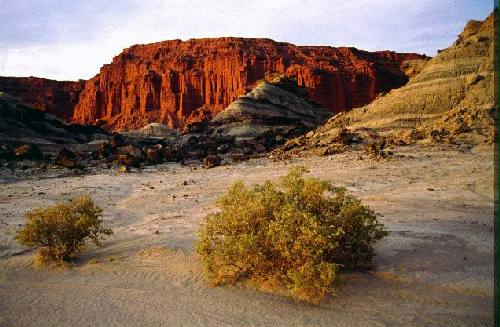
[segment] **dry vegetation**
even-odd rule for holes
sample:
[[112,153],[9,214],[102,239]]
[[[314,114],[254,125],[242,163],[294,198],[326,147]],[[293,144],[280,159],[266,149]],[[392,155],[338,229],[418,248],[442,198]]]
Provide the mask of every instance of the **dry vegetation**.
[[212,285],[232,284],[244,276],[256,282],[264,288],[286,290],[296,299],[317,303],[333,292],[332,285],[339,268],[369,268],[374,254],[373,245],[387,234],[374,211],[365,206],[355,197],[347,193],[345,189],[317,179],[302,177],[308,171],[303,167],[293,167],[277,186],[269,181],[249,189],[241,182],[234,183],[226,194],[220,197],[218,201],[220,212],[207,217],[199,232],[198,252],[201,256],[206,280]]
[[96,245],[100,245],[100,238],[104,235],[111,235],[112,231],[103,227],[103,221],[99,218],[103,210],[95,205],[88,195],[83,195],[74,198],[67,202],[61,203],[45,208],[39,208],[29,212],[26,215],[26,226],[17,233],[16,239],[23,245],[35,248],[40,248],[36,259],[41,263],[52,261],[60,263],[66,262],[73,258],[74,254],[83,248],[87,240],[91,240]]

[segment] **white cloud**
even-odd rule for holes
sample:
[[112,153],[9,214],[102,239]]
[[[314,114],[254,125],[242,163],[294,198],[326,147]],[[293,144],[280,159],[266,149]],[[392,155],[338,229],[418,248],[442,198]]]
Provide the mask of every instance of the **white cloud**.
[[482,19],[492,10],[493,6],[490,0],[383,0],[353,0],[349,1],[331,0],[261,0],[247,1],[225,0],[123,0],[119,1],[103,0],[72,1],[54,0],[41,0],[37,2],[27,1],[11,1],[2,8],[7,19],[0,21],[0,75],[21,76],[39,76],[58,79],[68,79],[89,78],[97,73],[102,65],[108,62],[124,48],[139,43],[146,43],[168,39],[230,36],[253,37],[265,37],[302,45],[354,46],[368,50],[380,50],[384,49],[432,54],[438,49],[449,46],[469,18]]

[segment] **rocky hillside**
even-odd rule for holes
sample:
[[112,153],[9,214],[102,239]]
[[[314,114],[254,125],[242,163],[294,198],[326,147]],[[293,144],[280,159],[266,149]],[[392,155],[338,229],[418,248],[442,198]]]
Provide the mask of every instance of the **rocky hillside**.
[[322,46],[299,46],[267,39],[233,38],[217,38],[213,39],[194,39],[186,41],[174,40],[145,45],[136,45],[126,49],[109,64],[102,67],[99,74],[88,81],[62,82],[33,77],[23,78],[0,77],[0,91],[16,96],[29,105],[65,120],[85,124],[94,124],[101,120],[109,130],[131,130],[140,128],[154,122],[163,123],[172,128],[182,128],[186,125],[209,120],[235,100],[253,88],[257,82],[274,74],[283,74],[296,77],[299,84],[307,89],[309,97],[323,107],[335,113],[364,105],[372,101],[378,95],[408,82],[407,73],[412,71],[399,66],[407,60],[428,59],[416,54],[402,54],[389,51],[367,52],[352,48],[337,48]]
[[262,81],[250,92],[240,97],[221,112],[210,122],[215,134],[225,137],[232,136],[240,140],[251,139],[265,135],[273,138],[277,137],[286,138],[293,135],[297,135],[324,124],[332,113],[307,99],[307,90],[298,87],[295,80],[281,76],[268,81]]
[[[496,12],[481,22],[475,21],[469,22],[454,44],[448,48],[440,51],[438,55],[426,63],[413,63],[414,69],[420,70],[406,85],[378,98],[370,104],[333,117],[326,124],[315,131],[289,142],[284,150],[293,153],[312,151],[319,153],[332,153],[339,150],[339,144],[354,143],[363,143],[363,138],[373,141],[376,135],[382,136],[387,144],[399,144],[444,142],[471,146],[495,141],[495,137],[494,60],[495,55],[494,42],[494,34],[496,23]],[[412,68],[410,63],[406,68]]]
[[106,138],[105,132],[97,127],[76,125],[64,123],[56,117],[38,110],[5,93],[0,92],[0,145],[11,145],[19,143],[48,144],[58,144],[85,143],[97,139]]
[[28,105],[41,111],[46,112],[59,118],[65,121],[72,120],[74,108],[78,102],[80,93],[84,87],[85,83],[83,80],[75,82],[67,81],[56,81],[43,78],[29,77],[0,77],[0,92],[5,92],[20,99]]
[[422,58],[415,54],[400,54],[388,51],[372,53],[351,48],[315,47],[301,47],[286,43],[277,42],[267,39],[220,38],[216,39],[196,39],[185,41],[175,40],[130,47],[114,58],[112,63],[103,67],[98,75],[87,82],[75,109],[74,120],[80,123],[91,124],[103,119],[109,128],[115,130],[137,129],[152,122],[166,123],[169,127],[179,128],[190,122],[198,122],[212,118],[240,96],[249,91],[259,80],[276,73],[296,76],[298,83],[307,88],[310,98],[331,111],[338,112],[369,103],[379,94],[406,83],[408,79],[399,66],[404,60]]
[[[248,93],[241,96],[209,122],[191,125],[177,144],[178,155],[183,161],[198,160],[208,157],[218,157],[217,162],[230,162],[236,160],[243,160],[252,156],[259,156],[283,144],[286,140],[299,135],[321,125],[333,114],[307,98],[307,89],[298,86],[296,80],[285,76],[277,76],[267,81],[262,81]],[[151,129],[148,129],[148,135],[151,135]],[[126,135],[137,134],[130,132]]]

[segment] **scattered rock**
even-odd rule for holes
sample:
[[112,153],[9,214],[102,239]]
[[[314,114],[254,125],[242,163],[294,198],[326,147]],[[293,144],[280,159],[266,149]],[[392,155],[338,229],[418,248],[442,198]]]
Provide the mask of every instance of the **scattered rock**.
[[96,150],[96,154],[95,159],[107,159],[110,155],[112,153],[113,149],[109,143],[107,142],[101,142],[97,151]]
[[31,160],[35,160],[40,161],[43,157],[43,155],[40,149],[37,145],[33,144],[24,144],[14,149],[15,157],[18,159]]
[[379,160],[386,157],[388,155],[387,154],[384,150],[387,141],[383,140],[381,141],[377,141],[365,144],[365,152],[373,158],[377,160]]
[[160,162],[160,160],[159,147],[146,147],[144,151],[144,153],[146,160],[149,164],[156,164]]
[[249,159],[248,155],[241,153],[235,153],[231,155],[231,158],[233,162],[240,162],[247,161]]
[[117,160],[118,163],[128,166],[139,168],[143,157],[141,149],[133,145],[126,145],[128,146],[123,146],[118,148],[118,152],[119,154]]
[[109,145],[113,148],[121,147],[121,146],[125,145],[126,142],[124,137],[122,135],[118,134],[113,134],[109,140]]
[[57,155],[55,160],[55,164],[63,167],[70,168],[76,168],[77,166],[77,156],[71,151],[66,148],[63,148]]
[[207,169],[215,167],[220,165],[222,160],[221,159],[218,155],[209,155],[204,158],[202,163],[203,167]]

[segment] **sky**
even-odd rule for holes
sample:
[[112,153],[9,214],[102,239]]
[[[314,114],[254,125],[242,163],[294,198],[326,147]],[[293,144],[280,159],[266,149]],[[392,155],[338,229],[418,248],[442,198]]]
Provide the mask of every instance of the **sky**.
[[135,44],[144,44],[163,40],[229,36],[242,37],[262,37],[302,45],[351,46],[370,51],[381,50],[424,53],[433,56],[440,49],[448,47],[455,40],[467,21],[472,19],[481,20],[488,16],[494,5],[492,0],[250,0],[85,0],[0,0],[0,76],[33,76],[64,80],[88,79],[98,73],[101,66],[109,62],[125,48]]

